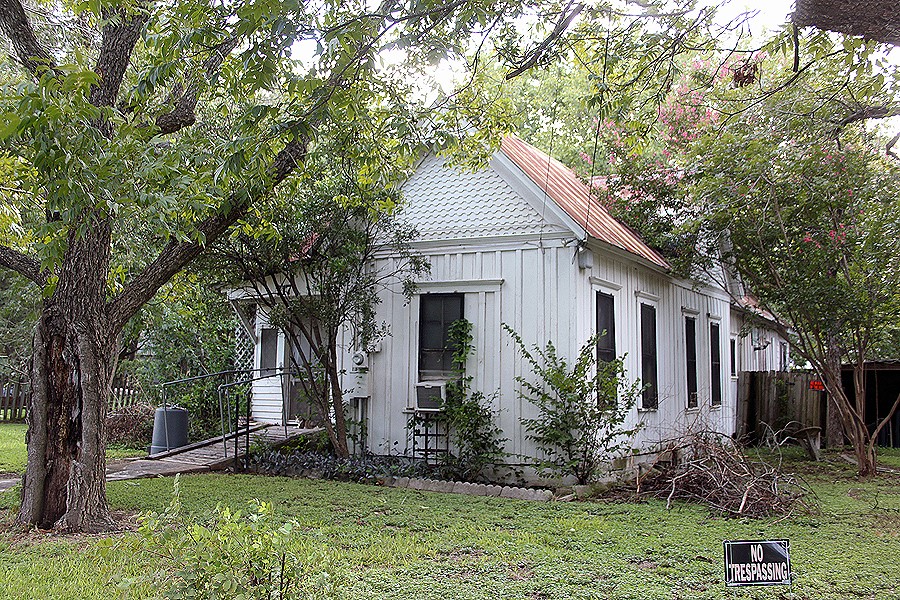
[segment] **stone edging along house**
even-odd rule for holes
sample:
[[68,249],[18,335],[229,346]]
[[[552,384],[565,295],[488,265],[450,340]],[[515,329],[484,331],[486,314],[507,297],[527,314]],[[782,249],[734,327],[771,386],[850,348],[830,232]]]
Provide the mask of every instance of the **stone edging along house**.
[[[416,227],[420,235],[413,248],[431,263],[431,271],[409,303],[401,293],[385,293],[377,309],[377,321],[389,324],[390,332],[366,354],[349,345],[343,348],[346,391],[351,420],[366,422],[361,446],[372,453],[420,456],[447,442],[440,436],[414,434],[407,425],[413,414],[426,415],[437,407],[450,356],[442,346],[448,324],[462,316],[472,323],[475,352],[467,365],[473,388],[490,398],[511,456],[532,457],[537,453],[520,420],[536,417],[536,408],[518,396],[516,376],[531,377],[530,369],[501,323],[511,326],[529,346],[552,341],[561,355],[572,358],[593,333],[606,330],[598,351],[624,357],[628,376],[652,384],[632,410],[627,424],[644,423],[632,446],[644,450],[689,429],[701,426],[728,434],[735,432],[737,372],[785,368],[788,344],[771,329],[756,327],[750,335],[741,335],[746,316],[754,311],[718,285],[673,277],[665,258],[644,243],[635,232],[613,219],[572,170],[516,137],[507,137],[486,168],[474,173],[447,167],[441,157],[427,156],[402,188],[406,203],[401,216]],[[254,382],[252,411],[256,421],[278,423],[300,416],[279,376]],[[284,336],[268,326],[260,310],[252,326],[255,334],[254,368],[284,368],[287,355]],[[235,292],[231,299],[253,302]],[[375,262],[393,260],[384,254]]]

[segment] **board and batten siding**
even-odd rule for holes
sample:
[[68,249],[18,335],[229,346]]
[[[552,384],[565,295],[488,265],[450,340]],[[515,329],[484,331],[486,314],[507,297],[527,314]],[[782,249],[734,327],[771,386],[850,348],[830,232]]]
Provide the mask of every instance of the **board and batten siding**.
[[[515,457],[535,456],[536,450],[520,420],[537,417],[536,407],[518,395],[518,375],[534,380],[529,366],[501,324],[509,324],[530,347],[552,341],[561,354],[572,360],[582,345],[595,333],[596,293],[602,291],[615,297],[616,353],[624,355],[628,377],[636,378],[641,373],[639,315],[641,302],[655,306],[657,317],[659,407],[655,410],[631,409],[630,424],[644,423],[633,445],[640,448],[671,438],[678,433],[706,426],[728,434],[733,430],[735,405],[728,381],[730,306],[725,294],[708,289],[701,291],[627,259],[596,248],[590,268],[580,268],[574,239],[551,239],[422,249],[431,266],[430,280],[421,282],[417,295],[409,302],[400,293],[386,294],[378,309],[378,321],[390,323],[390,334],[369,357],[369,448],[376,453],[411,453],[406,409],[412,406],[417,373],[420,293],[464,293],[464,317],[472,322],[475,352],[466,368],[473,377],[472,389],[483,392],[498,415],[508,451]],[[697,323],[699,408],[687,409],[684,316],[693,316]],[[719,323],[720,334],[722,406],[711,407],[709,323]]]
[[[608,244],[591,237],[578,221],[578,211],[568,212],[550,196],[546,173],[543,188],[503,151],[485,168],[474,172],[449,167],[441,157],[426,157],[402,188],[406,202],[398,217],[416,227],[419,235],[412,249],[431,264],[431,272],[411,299],[396,289],[381,292],[375,320],[387,326],[390,333],[369,350],[367,374],[354,373],[349,358],[353,349],[349,333],[345,334],[342,349],[346,400],[366,396],[367,448],[376,454],[409,454],[413,449],[407,425],[418,379],[420,295],[431,293],[464,293],[463,314],[472,323],[475,353],[466,367],[474,390],[483,393],[497,413],[511,462],[524,462],[537,453],[520,421],[538,416],[536,407],[519,395],[518,376],[535,381],[529,365],[502,324],[507,323],[532,348],[552,341],[561,355],[572,361],[580,348],[596,331],[596,295],[599,291],[615,297],[616,354],[625,356],[626,375],[635,380],[641,373],[640,311],[642,302],[654,306],[656,318],[658,406],[651,410],[632,409],[627,426],[643,424],[632,445],[644,449],[691,430],[710,428],[729,435],[735,430],[735,389],[730,380],[730,338],[741,328],[724,290],[667,276],[651,250],[634,254],[616,240],[623,232],[615,227],[601,236]],[[280,377],[254,384],[254,417],[269,422],[282,419]],[[698,407],[688,408],[685,317],[696,319]],[[712,406],[710,324],[718,324],[722,405]],[[740,349],[741,371],[776,364],[778,343],[773,341],[766,350]],[[373,269],[396,273],[399,259],[386,254],[375,259]],[[284,339],[279,337],[279,367],[284,365]],[[259,369],[260,355],[258,342],[254,366]],[[264,314],[257,326],[257,333],[265,323]]]
[[[727,384],[727,361],[723,360],[720,375],[722,402],[720,406],[711,405],[711,375],[710,323],[719,324],[719,356],[727,358],[730,321],[730,303],[725,293],[712,288],[695,289],[695,284],[678,280],[596,248],[592,268],[586,271],[586,281],[580,295],[579,330],[593,333],[595,328],[596,292],[602,292],[613,296],[615,304],[616,350],[619,356],[625,355],[625,370],[631,380],[639,379],[641,374],[640,321],[640,304],[648,304],[656,310],[658,402],[657,409],[642,410],[640,397],[629,415],[628,425],[642,424],[632,446],[639,449],[659,444],[681,433],[706,428],[730,434],[734,427],[735,402]],[[696,320],[697,342],[698,408],[688,408],[686,339],[684,329],[686,316]]]

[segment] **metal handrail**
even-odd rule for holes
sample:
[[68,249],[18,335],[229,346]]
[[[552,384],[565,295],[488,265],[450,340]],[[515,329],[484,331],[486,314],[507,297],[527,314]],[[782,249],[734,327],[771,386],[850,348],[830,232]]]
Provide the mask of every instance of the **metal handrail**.
[[[251,373],[263,370],[261,369],[231,369],[173,380],[157,384],[162,389],[162,397],[164,412],[164,431],[167,450],[170,447],[168,425],[167,421],[168,415],[168,400],[166,392],[167,388],[179,384],[187,383],[206,379],[214,377],[219,377]],[[219,405],[220,419],[222,423],[223,415],[221,400]],[[223,428],[222,426],[224,437],[224,425]]]
[[[247,372],[260,371],[275,371],[265,375],[228,382],[218,385],[217,390],[219,404],[224,456],[227,458],[227,434],[225,430],[224,405],[224,395],[229,389],[236,386],[276,377],[282,378],[292,373],[292,368],[277,367],[276,368],[256,369]],[[235,452],[234,451],[235,471],[239,469],[239,439],[240,427],[239,423],[240,413],[239,398],[235,398],[234,424]],[[250,418],[251,414],[251,404],[248,397],[246,415],[245,445],[249,453]],[[252,387],[248,390],[248,394],[252,394]],[[287,425],[285,420],[284,424],[286,432]]]
[[[239,385],[251,383],[257,381],[278,377],[282,379],[282,422],[287,436],[287,402],[285,396],[284,376],[289,376],[297,374],[297,369],[292,366],[226,370],[173,380],[157,384],[162,390],[163,407],[168,410],[168,400],[166,390],[172,386],[217,377],[244,376],[234,380],[221,383],[217,387],[218,404],[224,456],[228,459],[227,441],[232,432],[235,439],[235,470],[239,469],[238,464],[240,428],[239,422],[240,416],[240,398],[235,398],[234,431],[230,432],[226,431],[226,423],[231,421],[230,408],[226,399],[226,395],[230,389]],[[245,435],[246,446],[249,450],[250,419],[252,410],[250,400],[248,397],[246,416],[247,423]],[[167,425],[165,431],[167,448],[169,445]],[[252,377],[245,376],[263,372],[267,374]],[[252,386],[247,393],[252,395]]]

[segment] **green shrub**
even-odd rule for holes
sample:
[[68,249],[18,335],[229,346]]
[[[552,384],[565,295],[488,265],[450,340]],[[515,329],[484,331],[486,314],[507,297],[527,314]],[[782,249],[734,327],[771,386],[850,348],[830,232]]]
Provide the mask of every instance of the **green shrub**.
[[[481,391],[471,391],[472,376],[465,375],[465,367],[468,357],[474,353],[472,330],[472,323],[465,319],[460,319],[450,324],[448,332],[448,342],[453,351],[453,379],[446,384],[446,399],[441,413],[430,418],[442,420],[447,428],[449,444],[448,451],[440,455],[436,470],[440,478],[467,481],[489,480],[487,469],[501,464],[507,455],[503,445],[506,439],[500,437],[502,430],[495,424],[495,414],[489,406],[489,400]],[[415,418],[410,421],[410,427],[417,427],[421,423]]]
[[[205,284],[194,274],[181,274],[164,290],[159,301],[145,308],[129,325],[131,336],[139,340],[141,352],[132,360],[124,360],[119,363],[118,376],[136,378],[144,393],[143,400],[153,406],[176,405],[189,410],[190,439],[195,442],[221,433],[218,386],[233,379],[223,376],[216,376],[169,386],[163,391],[160,383],[235,369],[236,361],[235,334],[237,323],[233,312],[223,295]],[[246,385],[230,389],[229,403],[233,410],[236,396],[246,393]]]
[[329,598],[334,596],[334,589],[321,548],[314,550],[304,544],[296,521],[278,522],[274,517],[271,504],[254,499],[245,513],[218,504],[212,517],[204,521],[188,518],[183,511],[180,495],[180,482],[176,476],[173,499],[162,513],[147,513],[140,517],[140,534],[152,553],[162,559],[167,577],[163,594],[170,599],[228,598],[238,600],[281,600],[291,598]]
[[596,354],[597,335],[588,340],[580,350],[575,362],[570,365],[564,357],[559,356],[554,345],[548,341],[544,349],[534,346],[533,353],[529,351],[521,337],[505,323],[504,328],[516,342],[537,378],[536,384],[521,376],[516,378],[520,385],[519,395],[535,405],[539,411],[538,419],[522,419],[528,436],[544,454],[544,459],[536,461],[537,468],[558,476],[573,475],[581,485],[587,483],[595,477],[601,464],[623,448],[638,429],[623,429],[628,412],[635,404],[642,388],[639,382],[628,383],[622,357],[609,362],[598,361]]

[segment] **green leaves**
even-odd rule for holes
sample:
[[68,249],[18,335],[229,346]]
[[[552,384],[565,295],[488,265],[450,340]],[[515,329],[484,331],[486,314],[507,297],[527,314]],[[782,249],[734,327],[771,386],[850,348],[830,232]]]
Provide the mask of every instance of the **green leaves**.
[[169,570],[162,588],[167,599],[224,598],[255,600],[281,600],[303,596],[321,582],[318,578],[323,571],[320,557],[303,542],[302,537],[293,534],[298,525],[290,520],[279,524],[274,518],[272,505],[264,501],[251,500],[245,512],[218,505],[210,519],[198,520],[184,514],[180,499],[179,482],[176,477],[174,498],[164,511],[146,513],[140,517],[140,534],[145,545],[142,549],[162,558]]
[[519,395],[535,405],[539,412],[538,418],[521,420],[530,438],[547,458],[536,462],[536,466],[557,476],[574,476],[580,484],[588,483],[596,476],[605,461],[609,461],[628,444],[638,428],[627,429],[622,425],[643,389],[637,380],[629,382],[625,372],[623,357],[609,362],[598,361],[596,335],[585,343],[572,363],[559,354],[551,340],[542,348],[536,346],[530,351],[520,335],[504,322],[503,327],[512,338],[528,363],[536,379],[517,377],[520,388]]
[[[448,346],[453,350],[452,359],[454,379],[448,382],[446,388],[447,397],[442,412],[434,417],[444,422],[448,429],[450,447],[447,453],[441,454],[439,467],[443,479],[465,481],[490,481],[497,477],[498,470],[508,454],[503,447],[508,438],[501,438],[503,432],[496,422],[496,413],[491,407],[491,398],[479,391],[471,391],[472,376],[466,376],[466,363],[475,350],[473,344],[472,323],[464,318],[450,323],[448,331]],[[410,428],[420,428],[421,424],[415,416],[409,423]]]
[[7,112],[0,115],[0,140],[10,137],[16,133],[21,122],[21,118],[15,112]]

